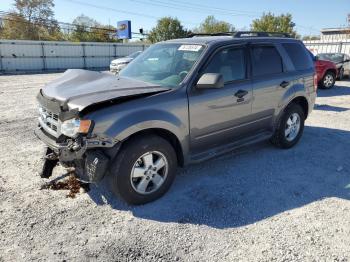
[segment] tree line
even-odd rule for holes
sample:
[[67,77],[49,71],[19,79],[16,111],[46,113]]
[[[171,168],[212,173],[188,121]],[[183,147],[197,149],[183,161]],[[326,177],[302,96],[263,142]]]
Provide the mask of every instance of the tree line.
[[[14,0],[13,10],[3,13],[0,19],[0,38],[5,39],[44,40],[60,41],[64,40],[82,42],[90,41],[95,42],[105,42],[118,41],[115,36],[116,28],[109,25],[104,25],[89,17],[82,14],[75,18],[72,24],[60,23],[54,18],[54,0]],[[185,37],[192,33],[202,33],[204,34],[236,31],[236,28],[229,22],[218,20],[213,16],[208,16],[202,21],[198,27],[190,29],[185,28],[177,18],[171,17],[164,17],[158,20],[156,26],[149,31],[144,40],[153,43],[166,40]],[[250,26],[250,30],[254,31],[285,32],[297,37],[298,36],[295,29],[295,24],[292,20],[292,15],[288,13],[277,16],[271,13],[264,13],[260,18],[253,20]]]
[[95,20],[82,14],[75,18],[71,24],[58,22],[54,17],[54,0],[15,0],[13,5],[14,9],[8,12],[0,12],[0,39],[34,40],[63,41],[89,42],[105,42],[118,41],[114,36],[116,29],[115,27],[101,24]]

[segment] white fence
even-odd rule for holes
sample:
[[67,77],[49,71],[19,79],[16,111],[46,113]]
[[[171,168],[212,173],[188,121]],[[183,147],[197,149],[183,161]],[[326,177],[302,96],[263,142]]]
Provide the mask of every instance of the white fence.
[[136,51],[144,50],[148,45],[134,44],[108,43],[86,42],[82,43],[68,42],[40,41],[3,40],[0,40],[0,72],[15,72],[21,71],[25,72],[42,71],[57,71],[72,68],[101,69],[106,69],[109,65],[111,60],[128,55]]
[[327,40],[329,41],[322,40],[304,41],[304,43],[309,50],[314,54],[316,55],[320,53],[335,53],[339,52],[340,53],[344,53],[350,55],[350,39],[345,39],[340,41],[338,40]]
[[[111,60],[128,55],[135,51],[144,50],[149,45],[133,44],[109,43],[86,42],[84,43],[44,41],[0,40],[0,73],[47,71],[58,71],[70,68],[101,69],[107,69]],[[330,52],[338,52],[345,53],[350,55],[350,39],[340,40],[326,40],[304,41],[307,48],[315,54]]]

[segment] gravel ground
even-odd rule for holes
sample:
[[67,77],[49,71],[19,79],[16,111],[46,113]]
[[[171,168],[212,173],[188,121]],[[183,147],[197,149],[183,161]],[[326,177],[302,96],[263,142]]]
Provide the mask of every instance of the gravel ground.
[[[0,76],[0,233],[0,261],[28,261],[32,260],[67,261],[281,261],[350,261],[350,163],[349,159],[350,139],[350,82],[338,82],[334,90],[320,90],[314,111],[307,121],[303,138],[297,146],[290,150],[278,150],[266,142],[181,170],[172,188],[162,199],[144,206],[128,207],[109,193],[104,185],[92,186],[90,192],[77,194],[76,198],[67,198],[68,191],[40,190],[41,186],[49,180],[40,179],[37,174],[44,145],[33,136],[33,130],[36,126],[36,94],[41,87],[60,74],[27,75]],[[58,167],[50,180],[65,178],[66,171]]]

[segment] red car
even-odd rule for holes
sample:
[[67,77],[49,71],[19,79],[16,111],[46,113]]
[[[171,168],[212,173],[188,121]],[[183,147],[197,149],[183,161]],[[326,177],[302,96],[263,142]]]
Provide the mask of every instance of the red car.
[[321,60],[316,57],[310,52],[310,54],[312,57],[314,61],[316,72],[317,77],[317,81],[319,88],[325,89],[329,89],[333,87],[335,83],[338,74],[338,70],[336,64],[330,61],[325,60]]

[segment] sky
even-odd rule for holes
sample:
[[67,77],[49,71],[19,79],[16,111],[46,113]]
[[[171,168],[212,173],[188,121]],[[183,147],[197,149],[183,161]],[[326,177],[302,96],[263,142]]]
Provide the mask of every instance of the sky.
[[[293,20],[296,24],[297,32],[302,35],[318,35],[320,29],[325,28],[343,26],[347,24],[347,14],[350,13],[350,0],[245,0],[241,1],[229,0],[151,0],[55,0],[55,18],[61,22],[72,22],[78,15],[83,14],[93,18],[103,24],[110,24],[116,27],[117,21],[124,20],[131,20],[132,24],[132,31],[137,32],[140,27],[147,31],[156,25],[157,19],[164,16],[168,16],[177,17],[188,30],[198,26],[208,15],[214,15],[216,19],[227,21],[236,27],[234,28],[248,30],[253,19],[260,17],[263,12],[271,12],[277,15],[288,12],[292,14]],[[7,11],[11,9],[13,4],[13,0],[0,0],[0,11]]]

